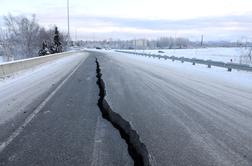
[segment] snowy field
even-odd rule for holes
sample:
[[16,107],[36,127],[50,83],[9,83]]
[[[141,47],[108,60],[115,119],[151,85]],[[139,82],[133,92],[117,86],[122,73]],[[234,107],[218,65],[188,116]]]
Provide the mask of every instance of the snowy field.
[[[156,50],[136,50],[138,52],[143,53],[147,53],[163,55],[180,57],[191,58],[196,58],[205,60],[209,60],[225,62],[230,62],[232,58],[232,62],[237,63],[247,64],[251,64],[247,58],[246,58],[242,56],[247,55],[249,54],[249,50],[244,48],[202,48],[200,49],[176,49]],[[160,53],[157,51],[162,51],[165,53]],[[134,50],[130,50],[133,52],[136,51]]]

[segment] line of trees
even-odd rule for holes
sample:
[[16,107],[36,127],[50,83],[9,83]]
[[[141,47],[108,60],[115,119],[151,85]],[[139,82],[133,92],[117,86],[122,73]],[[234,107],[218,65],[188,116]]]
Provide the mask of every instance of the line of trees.
[[203,43],[203,40],[199,41],[192,41],[187,38],[179,37],[161,37],[161,38],[149,40],[150,39],[146,39],[124,40],[115,40],[109,39],[111,40],[91,41],[75,41],[76,46],[81,46],[89,48],[93,48],[98,47],[102,48],[121,49],[172,49],[176,49],[195,48],[216,47],[246,47],[252,48],[252,42],[247,42],[239,41],[235,42],[229,41],[204,41]]
[[155,40],[142,39],[130,40],[113,40],[93,41],[78,41],[77,40],[76,45],[90,48],[95,47],[107,48],[118,49],[175,49],[190,48],[195,46],[196,48],[196,45],[200,45],[197,43],[195,43],[186,38],[178,37],[179,38],[167,37],[163,37]]
[[[32,17],[18,16],[14,16],[10,14],[8,16],[4,16],[4,26],[0,30],[0,49],[2,49],[3,54],[6,58],[7,62],[8,61],[19,59],[29,58],[37,56],[39,51],[43,45],[42,43],[46,44],[48,48],[55,47],[55,44],[61,44],[61,51],[63,50],[62,47],[66,46],[67,42],[66,43],[67,37],[63,33],[59,33],[58,29],[56,28],[54,27],[47,30],[43,27],[39,25],[35,15],[30,16]],[[59,41],[55,41],[55,35],[57,39]],[[50,51],[50,53],[55,53],[55,51]],[[57,33],[56,35],[56,30],[57,29]]]
[[167,37],[164,37],[160,38],[160,39],[156,41],[157,48],[166,48],[170,49],[175,48],[186,48],[188,47],[190,43],[189,39],[185,38],[179,38]]

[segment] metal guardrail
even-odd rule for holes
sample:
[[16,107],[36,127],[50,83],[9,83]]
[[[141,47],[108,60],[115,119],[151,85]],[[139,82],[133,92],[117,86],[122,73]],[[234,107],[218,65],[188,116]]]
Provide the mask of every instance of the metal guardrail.
[[227,68],[230,73],[233,70],[231,69],[247,71],[252,72],[252,67],[248,65],[235,63],[226,63],[218,61],[206,60],[194,58],[189,58],[179,57],[171,56],[163,55],[165,56],[155,54],[151,54],[135,52],[127,51],[122,51],[116,50],[116,52],[125,53],[131,54],[144,56],[149,57],[157,58],[161,59],[162,58],[166,60],[169,59],[173,61],[181,61],[182,63],[187,62],[189,62],[193,64],[193,65],[200,64],[207,65],[209,69],[212,66],[220,67],[224,68]]

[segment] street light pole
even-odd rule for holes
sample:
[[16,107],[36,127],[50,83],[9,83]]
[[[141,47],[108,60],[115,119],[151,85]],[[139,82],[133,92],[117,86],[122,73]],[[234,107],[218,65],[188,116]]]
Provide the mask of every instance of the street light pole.
[[69,0],[67,0],[67,16],[68,28],[67,41],[68,46],[69,46],[70,38],[70,29],[69,16]]

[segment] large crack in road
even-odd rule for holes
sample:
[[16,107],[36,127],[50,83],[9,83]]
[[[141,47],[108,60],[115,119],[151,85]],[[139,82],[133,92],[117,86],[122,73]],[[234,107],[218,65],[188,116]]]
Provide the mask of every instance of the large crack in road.
[[97,84],[99,88],[99,96],[98,105],[101,111],[103,118],[109,121],[113,126],[115,128],[119,131],[122,138],[123,139],[124,139],[128,146],[128,151],[134,162],[134,166],[151,166],[150,157],[150,156],[146,147],[144,143],[142,143],[138,134],[132,127],[129,122],[124,119],[117,113],[112,110],[105,98],[106,95],[105,84],[102,78],[102,75],[99,62],[98,61],[96,57],[96,71],[97,75],[96,76],[98,80],[97,79]]

